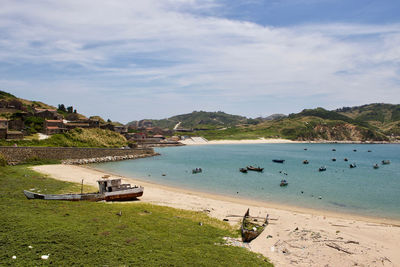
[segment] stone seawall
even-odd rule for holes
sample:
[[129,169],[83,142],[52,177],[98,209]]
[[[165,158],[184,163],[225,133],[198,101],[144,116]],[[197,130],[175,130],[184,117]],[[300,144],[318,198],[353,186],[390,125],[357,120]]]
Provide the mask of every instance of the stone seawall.
[[[83,148],[61,147],[0,147],[0,152],[6,159],[9,164],[15,164],[23,162],[27,160],[36,158],[43,159],[52,159],[65,161],[65,163],[74,164],[84,164],[81,160],[86,159],[87,163],[96,162],[114,161],[117,160],[130,159],[142,157],[147,157],[157,155],[152,148],[131,149],[109,148]],[[98,161],[93,161],[94,159],[98,159]]]

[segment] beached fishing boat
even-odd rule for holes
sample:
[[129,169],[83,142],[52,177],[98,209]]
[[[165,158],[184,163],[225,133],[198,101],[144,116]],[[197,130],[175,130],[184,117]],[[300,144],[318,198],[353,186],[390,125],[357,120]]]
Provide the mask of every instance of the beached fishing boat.
[[250,216],[249,213],[249,209],[248,209],[243,218],[241,229],[242,241],[245,242],[249,242],[251,241],[261,234],[262,232],[268,224],[268,213],[264,221],[260,223],[256,218]]
[[263,168],[258,167],[250,166],[245,167],[248,169],[246,170],[261,172],[265,169]]
[[92,193],[70,194],[42,194],[25,190],[24,191],[25,196],[29,199],[59,200],[72,201],[103,201],[101,200],[110,201],[125,201],[134,200],[138,197],[142,196],[144,188],[137,186],[132,186],[129,184],[121,184],[121,179],[106,179],[98,180],[99,189],[99,193]]
[[239,171],[243,173],[247,173],[248,172],[246,168],[240,168]]
[[272,161],[276,163],[284,163],[285,160],[281,159],[273,159]]

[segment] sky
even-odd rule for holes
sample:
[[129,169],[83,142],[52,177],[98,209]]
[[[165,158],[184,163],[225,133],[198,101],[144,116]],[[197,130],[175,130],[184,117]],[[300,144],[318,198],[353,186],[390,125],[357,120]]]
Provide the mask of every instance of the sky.
[[25,99],[41,101],[55,106],[59,104],[72,105],[78,112],[87,116],[98,115],[104,118],[125,123],[133,120],[165,118],[194,111],[220,111],[250,117],[267,116],[274,113],[295,113],[307,108],[322,107],[328,109],[372,103],[400,103],[400,0],[164,0],[106,1],[84,0],[54,1],[0,0],[0,89]]

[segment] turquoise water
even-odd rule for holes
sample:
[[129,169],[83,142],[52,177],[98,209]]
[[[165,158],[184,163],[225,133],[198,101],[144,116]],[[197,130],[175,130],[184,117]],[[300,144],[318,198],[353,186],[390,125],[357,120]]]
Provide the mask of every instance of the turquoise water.
[[[216,145],[175,147],[155,149],[162,155],[157,157],[134,160],[96,164],[93,167],[131,177],[136,177],[146,181],[172,186],[218,194],[316,209],[324,209],[337,212],[354,213],[359,215],[400,219],[400,145],[340,144],[242,144],[238,145]],[[248,165],[258,165],[265,168],[263,173],[251,172],[244,174],[239,172],[239,168]],[[192,175],[191,170],[200,166],[204,172]],[[286,187],[279,187],[281,179],[286,179],[290,184]],[[286,159],[283,164],[273,163],[271,159]],[[390,160],[392,164],[382,165],[381,160]],[[326,166],[327,170],[323,172],[317,171],[320,166]],[[379,163],[380,169],[373,169],[373,163]],[[349,168],[349,163],[356,163],[356,168]],[[306,159],[310,161],[308,165],[301,164]],[[349,158],[348,162],[344,162],[344,158]],[[335,162],[330,159],[337,158]]]

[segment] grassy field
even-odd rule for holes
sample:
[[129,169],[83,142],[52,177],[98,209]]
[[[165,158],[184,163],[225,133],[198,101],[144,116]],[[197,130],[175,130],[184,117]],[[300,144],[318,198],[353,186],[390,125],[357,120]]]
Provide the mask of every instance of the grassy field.
[[[33,266],[43,265],[72,266],[201,266],[272,266],[265,258],[242,248],[223,245],[223,236],[238,236],[238,231],[225,223],[209,217],[203,213],[180,210],[137,202],[133,203],[104,203],[27,200],[21,191],[25,189],[34,189],[46,193],[80,192],[79,185],[47,178],[29,169],[25,166],[0,167],[0,198],[2,210],[0,214],[0,265]],[[50,255],[47,260],[40,259],[42,255]],[[94,188],[84,188],[84,191],[90,191]],[[122,216],[117,215],[121,210]]]

